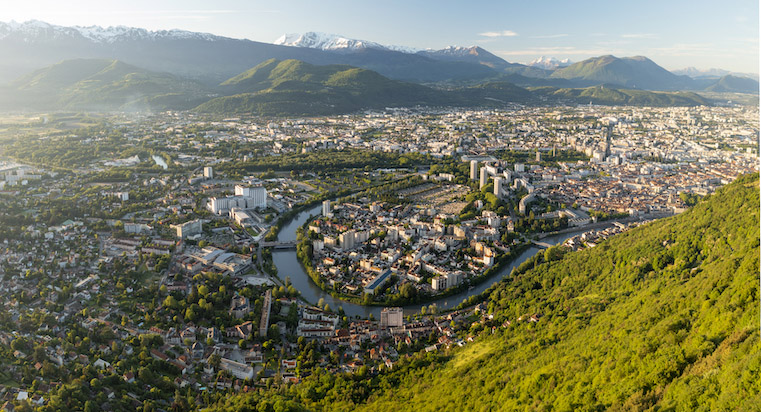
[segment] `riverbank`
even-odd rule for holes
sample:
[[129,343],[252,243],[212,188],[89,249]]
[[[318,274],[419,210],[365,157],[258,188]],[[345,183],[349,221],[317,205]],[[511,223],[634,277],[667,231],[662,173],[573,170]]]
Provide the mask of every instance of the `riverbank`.
[[[457,294],[479,285],[498,273],[508,264],[529,247],[529,243],[524,243],[514,246],[509,252],[500,254],[495,260],[495,264],[480,275],[468,278],[462,283],[454,287],[448,288],[441,293],[435,294],[417,295],[413,298],[404,298],[397,295],[392,295],[381,301],[375,299],[369,294],[351,295],[343,293],[329,287],[319,273],[314,269],[312,257],[313,253],[311,241],[306,235],[306,228],[314,217],[310,217],[297,229],[297,250],[296,255],[299,263],[313,282],[324,292],[335,298],[346,302],[364,306],[404,306],[425,304],[437,301]],[[396,276],[392,276],[395,282]]]
[[[293,285],[300,292],[304,300],[313,304],[323,299],[332,309],[342,308],[347,316],[352,317],[368,318],[371,314],[377,319],[380,315],[382,306],[365,306],[335,298],[321,289],[308,275],[296,256],[296,250],[272,250],[273,263],[278,269],[280,279],[289,276]],[[451,309],[465,301],[473,295],[478,295],[502,278],[509,276],[512,270],[538,252],[544,250],[537,246],[529,245],[524,249],[515,251],[517,257],[511,259],[495,274],[481,283],[449,296],[441,297],[425,304],[421,303],[403,306],[405,316],[419,313],[422,307],[435,304],[439,311]],[[284,242],[295,242],[298,228],[305,224],[321,211],[321,205],[316,205],[296,215],[290,222],[285,223],[278,235],[277,241]],[[574,234],[564,234],[546,238],[542,241],[551,244],[561,243]],[[573,233],[583,233],[582,229]]]

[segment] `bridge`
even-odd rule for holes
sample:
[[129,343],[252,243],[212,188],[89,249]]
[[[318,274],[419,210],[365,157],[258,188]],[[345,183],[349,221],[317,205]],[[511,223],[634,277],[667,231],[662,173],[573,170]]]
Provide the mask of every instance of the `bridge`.
[[275,241],[271,242],[260,242],[260,246],[263,247],[270,247],[274,249],[295,249],[296,247],[297,242],[296,241],[284,242],[280,242]]
[[554,246],[545,242],[541,242],[533,240],[530,240],[531,243],[542,248],[549,248]]

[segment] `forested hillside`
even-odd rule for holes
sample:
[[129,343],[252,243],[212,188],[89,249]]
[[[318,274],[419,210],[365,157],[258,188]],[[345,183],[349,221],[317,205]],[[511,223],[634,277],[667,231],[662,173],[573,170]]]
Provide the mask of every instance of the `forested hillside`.
[[759,183],[757,174],[742,177],[683,214],[634,229],[584,251],[564,254],[558,248],[537,256],[492,289],[487,303],[495,318],[482,328],[474,342],[448,353],[418,355],[375,377],[318,373],[289,388],[257,392],[228,398],[215,405],[214,410],[365,410],[370,411],[625,410],[752,410],[761,405],[761,355],[759,351]]

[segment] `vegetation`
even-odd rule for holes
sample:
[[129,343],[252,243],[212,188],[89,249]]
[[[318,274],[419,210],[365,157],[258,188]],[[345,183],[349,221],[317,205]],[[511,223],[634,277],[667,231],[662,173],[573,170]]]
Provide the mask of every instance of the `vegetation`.
[[168,108],[181,109],[189,109],[200,103],[205,97],[204,88],[198,83],[169,74],[152,72],[115,60],[93,59],[72,59],[36,71],[15,81],[0,102],[14,108],[26,106],[44,110],[55,109],[114,110],[163,110]]
[[709,92],[734,92],[755,94],[759,94],[759,85],[758,81],[748,78],[729,75],[725,75],[712,85],[704,89]]
[[[555,87],[544,87],[528,90],[506,81],[491,81],[467,87],[440,89],[389,79],[374,71],[345,65],[314,65],[297,60],[268,60],[213,87],[167,73],[152,72],[117,60],[93,59],[72,59],[49,66],[22,77],[0,91],[0,107],[42,110],[118,110],[141,111],[194,109],[199,112],[217,114],[242,113],[279,116],[326,115],[389,107],[434,106],[464,107],[501,106],[510,103],[528,103],[543,100],[571,100],[583,103],[661,106],[669,105],[684,106],[707,104],[705,99],[692,93],[657,93],[638,90],[597,89],[559,89]],[[694,86],[644,58],[617,59],[611,56],[604,56],[592,62],[580,62],[556,72],[551,76],[563,84],[568,83],[564,78],[574,79],[580,85],[611,83],[624,87],[669,90]],[[758,82],[727,76],[708,88],[709,92],[758,91]],[[558,84],[536,82],[536,78],[515,74],[513,81],[534,80],[532,84]],[[639,76],[644,67],[648,74]],[[534,75],[545,76],[531,69]]]
[[709,104],[707,100],[693,92],[658,92],[629,89],[601,85],[587,88],[567,88],[547,87],[531,88],[533,92],[548,98],[558,99],[583,104],[589,103],[601,105],[621,105],[662,107],[675,106],[696,106]]
[[611,55],[606,55],[587,59],[557,70],[551,74],[552,78],[573,80],[579,83],[587,83],[587,85],[612,84],[628,88],[655,90],[673,90],[694,88],[694,85],[690,78],[673,74],[646,57],[639,56],[619,58]]
[[262,115],[319,115],[350,112],[365,108],[383,108],[389,106],[437,105],[450,103],[451,99],[445,93],[423,86],[388,79],[373,71],[340,65],[317,66],[296,60],[279,61],[270,59],[247,71],[226,81],[220,85],[235,94],[213,99],[199,106],[198,111],[216,113],[254,113]]
[[374,377],[330,375],[318,372],[296,386],[223,399],[212,410],[231,410],[515,410],[751,410],[761,401],[761,386],[754,371],[761,369],[761,356],[758,352],[759,183],[757,174],[738,179],[683,214],[631,230],[590,249],[570,254],[554,248],[531,259],[489,291],[488,306],[495,319],[486,322],[474,342],[443,356],[420,353],[392,370]]

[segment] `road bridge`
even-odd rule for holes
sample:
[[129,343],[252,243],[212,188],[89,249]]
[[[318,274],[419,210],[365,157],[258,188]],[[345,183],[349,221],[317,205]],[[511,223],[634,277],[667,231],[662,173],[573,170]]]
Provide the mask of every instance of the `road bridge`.
[[533,244],[542,248],[549,248],[553,246],[553,245],[550,244],[545,242],[542,242],[534,240],[530,240]]
[[262,247],[270,247],[274,249],[295,249],[296,247],[297,242],[296,241],[284,242],[273,241],[271,242],[261,242],[260,245]]

